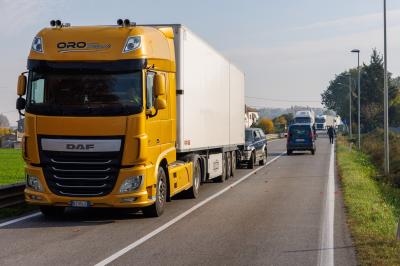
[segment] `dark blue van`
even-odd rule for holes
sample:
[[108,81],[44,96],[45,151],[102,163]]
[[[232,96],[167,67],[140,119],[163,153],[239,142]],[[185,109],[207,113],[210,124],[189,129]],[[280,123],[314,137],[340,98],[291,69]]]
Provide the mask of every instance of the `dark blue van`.
[[294,124],[289,126],[287,137],[287,155],[291,155],[295,151],[310,151],[314,156],[316,149],[315,138],[312,126],[309,124]]

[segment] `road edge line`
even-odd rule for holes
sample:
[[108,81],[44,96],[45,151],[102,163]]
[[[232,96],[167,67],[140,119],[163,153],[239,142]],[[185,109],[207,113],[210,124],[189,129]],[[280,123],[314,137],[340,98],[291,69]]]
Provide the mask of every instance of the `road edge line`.
[[329,166],[328,179],[325,193],[326,193],[323,212],[322,233],[320,242],[319,263],[320,266],[334,266],[334,223],[335,201],[335,177],[334,173],[335,167],[335,144],[331,145],[330,161]]
[[258,171],[264,168],[272,163],[278,159],[286,153],[282,153],[269,161],[263,166],[257,168],[225,188],[214,194],[205,199],[192,207],[171,220],[153,231],[132,243],[103,260],[94,266],[104,266],[112,262],[143,243],[165,230],[185,217],[191,213],[204,205],[210,201],[216,198],[237,185]]
[[35,213],[21,217],[11,220],[1,223],[0,224],[0,228],[16,223],[20,222],[21,221],[35,217],[40,215],[41,213],[39,212],[37,212]]

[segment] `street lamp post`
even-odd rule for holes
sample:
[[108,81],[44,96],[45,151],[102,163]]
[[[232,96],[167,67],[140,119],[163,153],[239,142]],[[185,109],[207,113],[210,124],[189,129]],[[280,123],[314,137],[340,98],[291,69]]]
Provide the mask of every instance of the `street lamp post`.
[[358,148],[360,151],[361,147],[361,138],[360,121],[360,84],[360,59],[359,61],[360,55],[360,50],[358,49],[354,49],[350,51],[353,53],[357,53],[357,58],[358,80]]
[[351,113],[352,105],[352,100],[351,93],[352,95],[351,84],[351,75],[349,71],[349,135],[351,140],[352,138],[352,117]]
[[[351,74],[349,71],[349,85],[348,83],[349,91],[349,136],[351,140],[352,138],[352,121],[351,110],[352,106],[351,99],[352,97],[351,92],[352,94],[351,85]],[[340,82],[338,84],[343,86],[347,86],[346,85]]]

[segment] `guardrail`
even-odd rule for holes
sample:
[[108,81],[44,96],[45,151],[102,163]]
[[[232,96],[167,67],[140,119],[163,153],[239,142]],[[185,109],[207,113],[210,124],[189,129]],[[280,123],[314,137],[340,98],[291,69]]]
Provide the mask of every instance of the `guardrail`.
[[3,208],[13,206],[20,204],[24,202],[24,194],[25,184],[23,183],[21,184],[16,184],[4,186],[0,186],[0,208]]

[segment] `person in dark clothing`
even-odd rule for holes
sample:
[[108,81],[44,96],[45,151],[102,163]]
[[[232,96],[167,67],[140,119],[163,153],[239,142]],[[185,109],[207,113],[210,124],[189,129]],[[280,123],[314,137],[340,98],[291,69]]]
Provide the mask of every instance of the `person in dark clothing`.
[[327,132],[330,140],[330,143],[333,144],[334,136],[335,138],[336,134],[335,129],[331,126],[329,127]]
[[314,123],[312,127],[314,138],[315,141],[317,137],[317,136],[315,124]]

